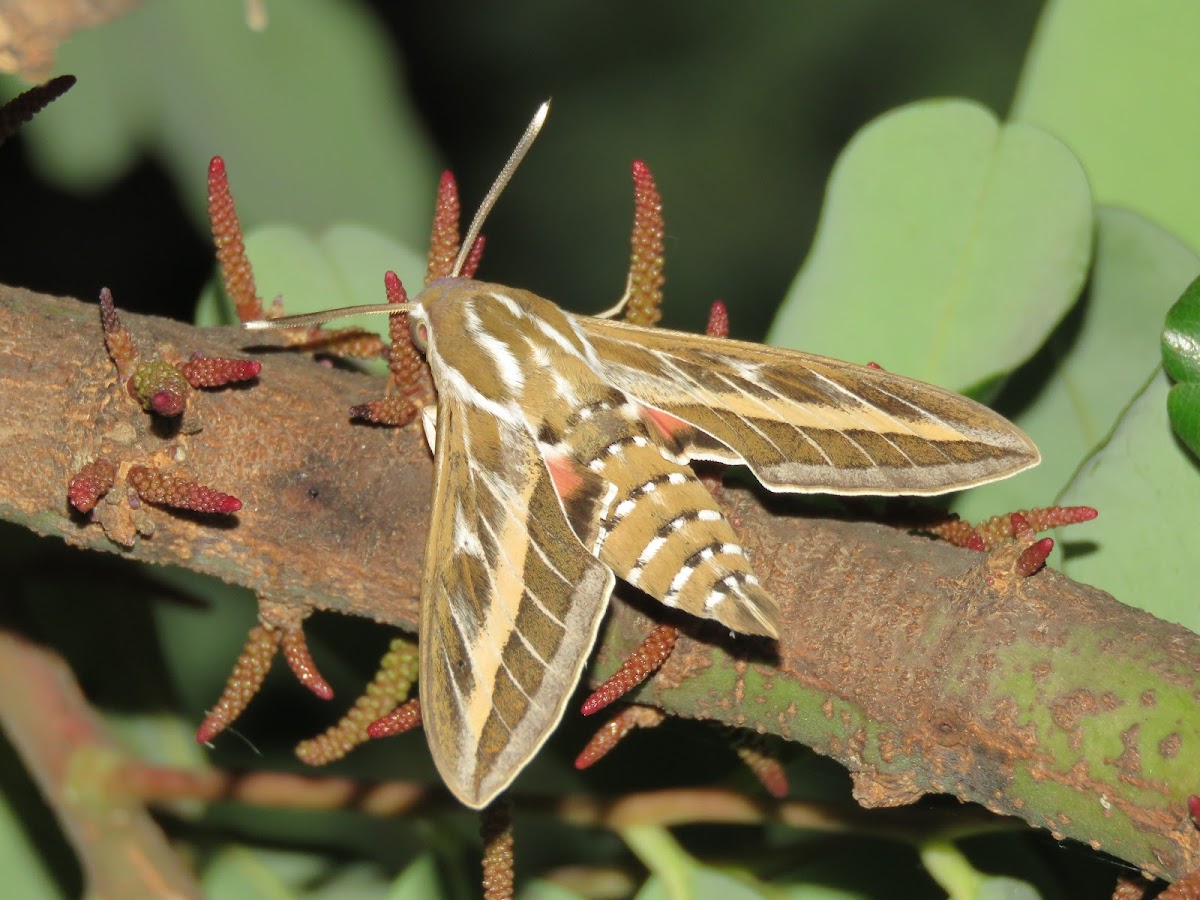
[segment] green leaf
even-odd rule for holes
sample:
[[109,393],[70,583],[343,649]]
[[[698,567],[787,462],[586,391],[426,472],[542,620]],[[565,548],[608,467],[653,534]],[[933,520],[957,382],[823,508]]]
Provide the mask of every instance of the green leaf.
[[398,83],[401,67],[381,25],[359,4],[298,0],[270,5],[270,27],[259,34],[247,28],[240,3],[196,3],[189,0],[158,0],[100,28],[81,30],[61,50],[56,67],[80,77],[68,103],[51,107],[22,133],[34,143],[31,157],[58,183],[89,190],[118,178],[147,150],[169,165],[176,183],[195,187],[182,193],[198,224],[204,222],[205,179],[210,156],[224,156],[243,224],[280,220],[319,229],[348,216],[416,242],[426,235],[436,187],[436,175],[424,131]]
[[[195,739],[196,722],[174,713],[160,710],[138,711],[113,711],[105,711],[105,720],[110,730],[118,737],[124,749],[144,762],[187,770],[200,770],[210,761],[205,750]],[[198,802],[194,805],[199,809],[204,805]]]
[[6,896],[17,897],[43,898],[47,900],[62,897],[63,893],[47,868],[38,847],[32,840],[17,813],[10,804],[8,797],[0,797],[0,869],[4,874],[4,888]]
[[986,384],[1029,358],[1076,299],[1089,265],[1093,224],[1089,190],[1079,164],[1063,145],[1037,128],[1019,124],[1002,125],[984,107],[962,100],[925,101],[885,114],[858,133],[840,157],[832,173],[815,243],[771,329],[769,342],[863,363],[875,360],[888,369],[962,391]]
[[1200,508],[1200,472],[1194,459],[1178,445],[1167,419],[1167,397],[1171,383],[1159,368],[1119,421],[1110,439],[1081,469],[1059,499],[1065,503],[1093,505],[1100,510],[1100,517],[1088,527],[1087,538],[1096,545],[1096,552],[1068,554],[1061,568],[1069,577],[1103,588],[1128,605],[1139,607],[1165,619],[1200,632],[1200,609],[1195,590],[1196,510]]
[[[395,884],[389,889],[379,866],[366,862],[348,862],[344,859],[323,856],[319,853],[243,846],[230,844],[216,854],[204,869],[202,881],[205,896],[225,900],[376,900],[415,897],[434,900],[441,894],[428,892],[395,894]],[[422,881],[422,870],[410,866],[401,879],[413,871],[413,885],[427,887],[431,882]]]
[[436,857],[431,853],[425,853],[412,861],[394,881],[387,895],[387,900],[431,900],[443,896],[442,884],[437,870]]
[[1162,350],[1164,367],[1169,376],[1176,381],[1187,382],[1200,381],[1200,278],[1196,278],[1187,288],[1168,313],[1162,338]]
[[779,886],[778,895],[791,900],[869,900],[873,896],[879,896],[878,894],[872,895],[857,891],[844,890],[819,884],[795,884]]
[[[258,851],[235,845],[226,845],[205,866],[201,883],[205,896],[231,900],[292,900],[297,896],[286,882],[316,877],[326,868],[320,860],[302,854]],[[266,864],[266,857],[271,857],[271,865]]]
[[560,885],[542,880],[534,880],[522,888],[519,893],[520,900],[587,900],[586,895],[578,893]]
[[[182,755],[187,752],[196,753],[200,747],[194,740],[195,729],[206,710],[219,695],[249,631],[256,623],[256,606],[252,592],[245,588],[223,582],[215,577],[187,571],[176,566],[153,569],[154,577],[181,592],[201,600],[203,605],[163,602],[153,604],[152,613],[164,651],[163,662],[181,706],[191,717],[189,734],[185,735],[189,750],[176,749],[164,763],[183,765],[195,764]],[[168,743],[164,735],[164,746],[175,747],[174,736]],[[142,744],[135,744],[141,753]]]
[[[380,866],[369,862],[347,862],[343,860],[333,860],[330,875],[297,886],[305,891],[303,895],[308,900],[384,900],[391,897],[390,889]],[[419,897],[423,900],[436,900],[440,895],[436,893],[412,893],[409,897]]]
[[1014,878],[989,876],[978,871],[954,842],[940,838],[934,838],[920,843],[919,852],[922,863],[930,874],[947,893],[949,900],[1040,900],[1040,893],[1029,884]]
[[974,523],[998,514],[1033,506],[1047,506],[1061,492],[1083,460],[1104,442],[1132,397],[1145,385],[1146,373],[1154,368],[1159,359],[1158,333],[1164,313],[1181,290],[1200,270],[1200,258],[1174,237],[1138,214],[1105,206],[1098,209],[1095,263],[1087,294],[1051,337],[1030,366],[1013,377],[1013,393],[1032,394],[1032,401],[1013,418],[1038,444],[1044,459],[1038,467],[1011,479],[967,491],[956,498],[953,510]]
[[1175,384],[1168,393],[1167,402],[1168,416],[1175,434],[1188,448],[1195,455],[1200,457],[1200,382]]
[[651,872],[651,876],[636,895],[636,900],[765,900],[767,894],[748,876],[738,877],[701,864],[686,851],[666,828],[653,825],[632,825],[620,828],[619,833],[630,849]]
[[1200,170],[1194,153],[1200,144],[1200,121],[1195,114],[1195,101],[1200,92],[1200,68],[1195,65],[1195,37],[1200,31],[1200,5],[1191,0],[1159,0],[1153,3],[1131,3],[1126,0],[1057,0],[1046,5],[1013,105],[1012,119],[1040,126],[1063,140],[1082,161],[1098,202],[1130,208],[1158,222],[1200,251]]
[[[267,306],[275,296],[282,296],[289,315],[361,304],[386,302],[383,275],[388,270],[396,271],[412,297],[424,286],[425,258],[389,235],[361,225],[345,223],[336,225],[315,237],[302,228],[289,225],[271,225],[253,230],[245,238],[246,251],[255,272],[256,285]],[[214,282],[205,289],[198,303],[196,319],[198,325],[232,324],[237,321],[231,305]],[[355,326],[384,335],[389,321],[385,315],[340,319],[334,327]]]
[[679,900],[690,895],[692,874],[698,864],[679,844],[665,827],[649,825],[632,825],[619,830],[619,834],[629,848],[653,875],[638,893],[637,900]]
[[979,886],[978,895],[979,900],[1040,900],[1042,895],[1039,891],[1027,882],[1004,876],[986,876]]
[[695,865],[688,870],[682,882],[683,888],[673,889],[671,881],[657,875],[652,875],[636,895],[636,900],[769,900],[775,891],[760,890],[735,877],[702,865]]
[[[300,226],[273,224],[251,230],[245,237],[246,254],[252,265],[259,292],[268,306],[274,297],[282,296],[288,314],[298,314],[357,304],[386,302],[383,277],[387,270],[395,270],[413,297],[423,286],[426,262],[422,255],[387,234],[359,224],[342,223],[315,235]],[[197,314],[198,325],[233,324],[236,320],[231,306],[220,297],[215,282],[204,292]],[[352,324],[386,334],[387,316],[339,321],[339,328]]]

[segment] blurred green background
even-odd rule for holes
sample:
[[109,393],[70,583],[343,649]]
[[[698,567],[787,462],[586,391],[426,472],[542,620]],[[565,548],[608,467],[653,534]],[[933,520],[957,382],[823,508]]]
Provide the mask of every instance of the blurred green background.
[[[1024,0],[988,6],[950,0],[750,3],[632,2],[382,3],[267,3],[272,23],[266,34],[237,33],[242,13],[238,0],[196,4],[161,1],[99,33],[78,35],[62,53],[58,70],[77,73],[81,83],[29,131],[49,131],[54,120],[73,119],[77,158],[43,164],[34,178],[20,138],[0,154],[5,209],[21,211],[0,219],[0,280],[91,299],[107,283],[125,308],[186,317],[212,266],[202,213],[206,159],[224,154],[246,227],[296,219],[307,194],[316,195],[304,223],[316,227],[361,220],[423,245],[434,186],[432,162],[458,174],[467,210],[480,198],[538,101],[554,98],[549,126],[488,223],[490,242],[481,277],[530,288],[578,312],[605,308],[623,289],[632,201],[629,165],[635,157],[648,161],[663,193],[667,226],[667,325],[702,328],[711,299],[728,302],[736,335],[760,339],[809,247],[830,166],[850,136],[865,122],[893,106],[927,96],[965,95],[1005,114],[1041,3]],[[353,57],[377,85],[369,97],[330,45],[332,22],[354,22],[379,43]],[[380,132],[418,120],[410,158],[387,158]],[[48,166],[68,173],[76,191],[64,192],[40,177]],[[331,21],[306,30],[293,22],[310,6]],[[246,198],[259,182],[271,182],[274,197]],[[388,190],[396,177],[412,179],[412,194]]]

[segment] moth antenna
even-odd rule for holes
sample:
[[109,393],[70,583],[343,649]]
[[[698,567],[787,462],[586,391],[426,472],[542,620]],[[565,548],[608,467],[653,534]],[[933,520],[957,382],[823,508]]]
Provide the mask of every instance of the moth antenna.
[[594,318],[612,319],[624,312],[631,297],[632,279],[632,273],[627,276],[624,293],[615,305],[603,311],[593,314]]
[[394,303],[351,306],[305,314],[286,316],[273,319],[251,320],[242,323],[244,330],[278,330],[290,328],[314,327],[335,319],[351,316],[366,315],[394,314],[402,312],[410,312],[416,309],[419,304],[411,303],[395,304]]
[[[545,100],[538,109],[478,209],[462,243],[451,273],[455,277],[459,276],[488,214],[536,139],[548,115],[550,102]],[[308,327],[315,327],[335,319],[358,315],[392,314],[413,311],[418,304],[393,304],[389,303],[346,307],[312,313],[243,322],[243,329],[256,331]],[[624,298],[617,310],[624,305]]]
[[490,188],[474,216],[470,226],[462,243],[451,273],[453,277],[459,276],[467,258],[481,230],[485,220],[499,196],[505,188],[537,137],[549,112],[550,100],[541,104],[504,166]]

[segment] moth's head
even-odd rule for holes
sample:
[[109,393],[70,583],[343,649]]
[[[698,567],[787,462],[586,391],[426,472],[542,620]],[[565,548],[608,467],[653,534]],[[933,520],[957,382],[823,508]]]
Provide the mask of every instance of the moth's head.
[[473,280],[457,276],[448,276],[433,280],[415,297],[409,311],[410,331],[413,343],[423,352],[428,350],[430,331],[444,329],[446,316],[458,312],[452,308],[461,302],[462,298],[469,295],[470,291],[468,286],[474,284]]
[[501,287],[463,277],[451,276],[434,280],[417,295],[409,312],[412,340],[421,351],[428,351],[431,336],[454,334],[473,335],[482,327],[479,318],[491,297]]

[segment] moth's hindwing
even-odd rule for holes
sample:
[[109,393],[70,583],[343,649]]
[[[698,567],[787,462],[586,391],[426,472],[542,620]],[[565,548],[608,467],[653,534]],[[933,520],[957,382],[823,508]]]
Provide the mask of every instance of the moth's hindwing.
[[[741,633],[777,636],[775,601],[761,587],[735,533],[711,495],[687,466],[668,456],[658,441],[659,432],[636,402],[595,378],[579,387],[590,395],[585,403],[564,416],[551,409],[543,425],[543,454],[564,500],[577,533],[618,576],[668,606],[717,621]],[[610,499],[600,504],[574,504],[570,487],[594,479],[602,487],[593,493]]]
[[956,393],[884,371],[811,354],[731,340],[652,329],[582,316],[572,318],[593,347],[607,380],[650,408],[661,411],[660,422],[684,457],[747,465],[764,486],[774,491],[888,495],[933,495],[998,480],[1035,465],[1041,457],[1028,437],[997,413]]

